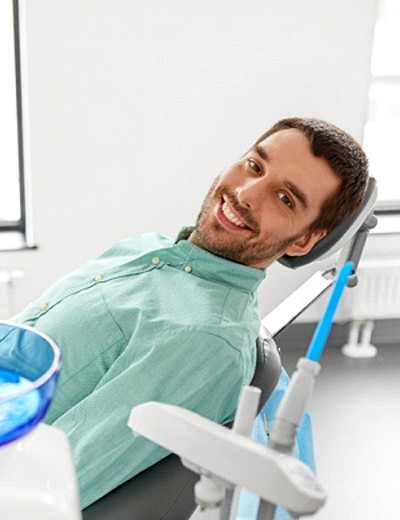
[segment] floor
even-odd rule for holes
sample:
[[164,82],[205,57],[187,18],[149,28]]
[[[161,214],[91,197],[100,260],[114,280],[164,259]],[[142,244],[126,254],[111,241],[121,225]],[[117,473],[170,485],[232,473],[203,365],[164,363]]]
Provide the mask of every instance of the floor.
[[[400,344],[379,346],[377,356],[372,359],[351,359],[344,356],[339,348],[326,347],[321,360],[322,369],[317,381],[309,408],[313,423],[314,441],[318,475],[320,482],[329,495],[326,505],[312,518],[316,520],[379,520],[400,519]],[[281,351],[283,363],[289,373],[293,372],[298,358],[304,354],[304,350],[289,349]]]

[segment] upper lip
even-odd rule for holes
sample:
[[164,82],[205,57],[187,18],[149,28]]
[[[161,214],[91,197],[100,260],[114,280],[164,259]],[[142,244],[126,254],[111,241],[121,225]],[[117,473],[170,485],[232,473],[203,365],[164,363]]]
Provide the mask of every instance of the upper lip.
[[250,229],[252,229],[252,228],[251,224],[250,226],[247,219],[243,217],[241,213],[234,207],[234,203],[228,199],[224,194],[222,197],[222,204],[225,203],[227,204],[229,209],[244,225]]

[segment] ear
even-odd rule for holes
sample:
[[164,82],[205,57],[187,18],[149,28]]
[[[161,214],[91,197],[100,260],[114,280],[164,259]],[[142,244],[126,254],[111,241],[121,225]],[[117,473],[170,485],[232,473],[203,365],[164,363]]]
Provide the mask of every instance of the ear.
[[327,230],[317,230],[310,233],[303,235],[285,249],[284,254],[291,256],[302,256],[308,253],[314,246],[317,242],[327,235]]

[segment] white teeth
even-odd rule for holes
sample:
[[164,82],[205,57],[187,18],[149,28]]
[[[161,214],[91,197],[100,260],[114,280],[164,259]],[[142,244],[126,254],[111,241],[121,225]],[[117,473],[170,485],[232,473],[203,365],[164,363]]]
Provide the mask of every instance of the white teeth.
[[222,206],[222,211],[226,218],[233,223],[238,226],[244,228],[247,226],[231,212],[228,207],[226,202],[224,202]]

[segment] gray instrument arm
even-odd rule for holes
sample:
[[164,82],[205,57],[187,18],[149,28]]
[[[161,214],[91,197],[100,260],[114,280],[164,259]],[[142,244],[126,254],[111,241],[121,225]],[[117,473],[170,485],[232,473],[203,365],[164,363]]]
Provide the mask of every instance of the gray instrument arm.
[[335,278],[335,268],[323,271],[319,271],[312,276],[272,310],[262,320],[262,325],[273,337],[281,331],[294,320],[322,295],[332,285]]
[[352,240],[348,244],[344,246],[339,257],[337,269],[339,269],[346,263],[350,261],[353,262],[353,272],[349,280],[348,285],[349,287],[353,287],[358,284],[357,273],[356,273],[370,230],[373,229],[377,224],[377,219],[374,214],[371,213],[366,219],[363,224],[355,234]]

